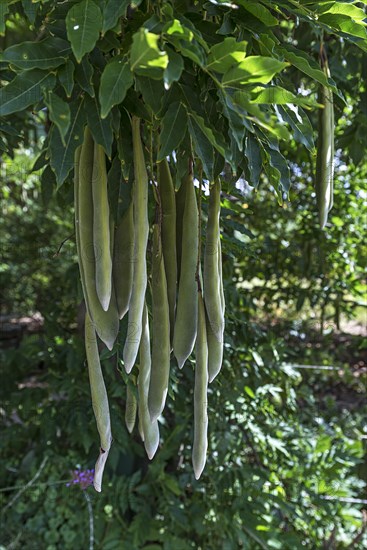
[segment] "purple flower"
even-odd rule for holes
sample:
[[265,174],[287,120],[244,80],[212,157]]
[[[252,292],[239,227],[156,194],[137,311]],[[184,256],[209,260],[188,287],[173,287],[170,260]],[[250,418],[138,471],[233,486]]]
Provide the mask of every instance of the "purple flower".
[[94,469],[90,469],[84,470],[77,469],[73,471],[72,472],[72,480],[65,485],[68,487],[75,484],[79,484],[82,490],[85,490],[88,486],[93,484],[94,473]]

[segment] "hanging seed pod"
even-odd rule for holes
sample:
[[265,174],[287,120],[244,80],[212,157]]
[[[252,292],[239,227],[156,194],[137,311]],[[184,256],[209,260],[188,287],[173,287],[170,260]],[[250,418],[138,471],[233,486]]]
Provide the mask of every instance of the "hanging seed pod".
[[153,228],[152,283],[152,364],[149,389],[149,395],[148,402],[150,415],[152,420],[156,420],[162,412],[164,407],[168,390],[170,363],[170,330],[169,305],[165,269],[159,224],[155,224]]
[[110,214],[107,190],[107,175],[104,149],[100,144],[94,143],[94,151],[92,177],[93,217],[93,238],[95,262],[96,280],[96,289],[98,297],[103,309],[107,311],[111,300],[112,284],[112,263],[110,241]]
[[221,301],[221,275],[219,272],[219,260],[218,255],[219,251],[220,233],[219,221],[220,215],[220,182],[216,181],[210,189],[210,195],[204,259],[204,300],[206,310],[213,334],[220,343],[223,339],[224,323],[224,318]]
[[82,146],[76,153],[74,190],[75,202],[75,228],[78,259],[83,292],[87,310],[98,335],[105,344],[111,350],[118,334],[119,323],[115,297],[113,289],[108,311],[104,311],[102,307],[96,291],[95,259],[93,237],[93,210],[92,187],[92,177],[94,145],[90,130],[86,127]]
[[186,188],[185,181],[183,181],[179,189],[176,193],[175,199],[176,203],[176,242],[177,264],[177,285],[179,283],[181,268],[182,245],[183,225],[183,218],[185,206]]
[[177,263],[176,240],[176,207],[175,192],[169,167],[167,160],[165,159],[157,164],[158,173],[157,175],[162,213],[162,223],[161,228],[164,265],[167,283],[167,287],[169,306],[169,314],[171,339],[173,335],[176,304],[177,282]]
[[92,402],[93,409],[100,438],[100,454],[95,466],[94,483],[94,487],[99,493],[101,490],[104,467],[107,459],[112,440],[109,407],[107,393],[103,377],[100,361],[96,335],[93,323],[86,312],[85,321],[85,343]]
[[132,289],[129,307],[128,326],[128,331],[123,352],[123,356],[126,372],[129,373],[134,365],[139,348],[142,331],[142,321],[147,281],[146,251],[147,247],[149,229],[148,216],[148,178],[146,170],[144,154],[140,134],[140,119],[133,115],[132,122],[133,148],[134,165],[133,202],[134,230],[135,235],[134,270]]
[[133,205],[131,201],[130,205],[115,230],[113,262],[113,278],[115,289],[119,318],[122,319],[128,310],[132,292],[134,269],[134,232]]
[[[319,90],[318,102],[324,106],[319,112],[318,135],[315,182],[317,203],[318,206],[320,227],[323,229],[327,223],[328,214],[332,207],[333,203],[334,156],[334,117],[333,94],[329,87],[325,86],[321,86]],[[330,73],[325,52],[322,48],[322,62],[325,75],[329,78]]]
[[137,408],[137,400],[134,392],[130,384],[128,382],[126,389],[126,395],[125,418],[125,423],[128,431],[132,434],[135,424],[136,420]]
[[182,242],[181,269],[178,293],[178,298],[174,331],[173,344],[173,351],[178,363],[179,368],[181,368],[191,353],[195,343],[197,332],[197,285],[196,276],[197,264],[199,231],[198,224],[198,210],[195,189],[192,175],[188,175],[183,183],[186,187],[185,192],[185,204],[182,225]]
[[198,308],[198,327],[196,343],[196,356],[195,375],[194,398],[194,438],[192,454],[192,461],[194,470],[195,478],[199,479],[204,468],[206,460],[208,442],[207,441],[207,430],[208,426],[207,403],[208,375],[208,353],[206,329],[205,311],[204,304],[201,292],[197,292]]
[[157,450],[159,443],[159,429],[157,420],[151,420],[148,407],[148,399],[151,368],[150,338],[148,316],[147,308],[145,304],[143,312],[143,327],[139,352],[139,375],[138,380],[139,402],[139,422],[141,419],[141,427],[143,434],[142,438],[149,460],[153,458]]

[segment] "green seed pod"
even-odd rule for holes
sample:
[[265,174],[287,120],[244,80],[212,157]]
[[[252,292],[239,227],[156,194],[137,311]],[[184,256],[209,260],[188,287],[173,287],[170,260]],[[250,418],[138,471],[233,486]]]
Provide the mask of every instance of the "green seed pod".
[[170,363],[170,334],[169,305],[165,269],[165,265],[162,250],[162,245],[159,225],[155,224],[153,228],[153,247],[152,270],[152,312],[153,316],[152,327],[153,332],[152,353],[152,366],[150,379],[148,403],[150,416],[152,420],[156,420],[162,412],[164,407],[168,390]]
[[[329,212],[332,207],[333,201],[334,156],[334,118],[333,95],[331,89],[325,86],[320,86],[318,101],[325,107],[319,110],[318,139],[317,150],[315,183],[320,227],[324,228],[326,224]],[[328,78],[330,74],[326,60],[324,60],[324,72]]]
[[143,443],[144,443],[145,437],[144,438],[143,423],[143,415],[139,408],[138,409],[138,428],[139,434]]
[[155,454],[159,444],[159,429],[157,420],[151,420],[148,407],[148,399],[151,368],[150,339],[148,315],[146,304],[144,306],[142,323],[143,323],[142,333],[139,351],[139,375],[138,380],[139,402],[139,420],[141,419],[142,430],[144,439],[143,439],[148,458],[152,459]]
[[198,238],[199,234],[198,221],[198,210],[194,185],[192,175],[189,175],[182,184],[186,186],[185,195],[185,205],[182,226],[182,245],[181,270],[178,293],[178,297],[173,342],[173,351],[178,363],[179,368],[181,368],[191,353],[195,343],[197,331],[197,286],[196,275],[198,251]]
[[107,175],[104,149],[100,144],[94,143],[94,151],[92,177],[93,217],[93,237],[95,261],[96,279],[96,288],[97,294],[103,309],[107,311],[111,300],[112,284],[112,262],[110,244],[110,214],[107,190]]
[[90,130],[85,128],[83,145],[76,151],[75,182],[74,186],[75,202],[75,222],[76,240],[80,273],[84,296],[88,313],[93,322],[98,335],[105,344],[111,350],[118,334],[119,322],[114,292],[113,290],[108,312],[104,311],[97,295],[96,288],[95,260],[93,238],[93,211],[92,188],[92,174],[94,145]]
[[222,341],[224,326],[224,318],[222,309],[221,284],[221,275],[219,272],[219,260],[218,255],[219,251],[220,233],[219,221],[220,215],[220,182],[215,182],[210,191],[210,195],[204,259],[204,298],[205,306],[209,321],[213,332],[218,341]]
[[126,388],[126,396],[125,419],[125,423],[128,431],[132,434],[135,425],[137,410],[137,401],[135,393],[129,382]]
[[208,417],[207,412],[208,367],[208,353],[206,329],[205,310],[203,299],[201,293],[197,293],[198,307],[198,327],[196,345],[195,385],[194,388],[194,438],[192,454],[192,459],[195,477],[199,479],[204,468],[206,460],[207,448],[208,444],[207,439]]
[[220,284],[220,301],[223,318],[223,330],[218,341],[217,337],[214,335],[207,315],[206,318],[206,322],[208,346],[208,366],[209,382],[211,383],[219,373],[222,366],[223,359],[224,337],[224,321],[225,303],[223,287],[222,265],[221,243],[219,239],[218,246],[218,269]]
[[134,272],[132,289],[129,307],[128,326],[128,333],[123,352],[123,356],[126,372],[129,373],[134,365],[139,348],[142,331],[142,320],[147,282],[146,250],[147,246],[149,229],[148,214],[148,179],[140,133],[140,119],[133,115],[132,122],[133,148],[134,166],[134,179],[132,196],[134,217],[135,246],[134,259]]
[[207,334],[208,356],[208,374],[210,383],[213,381],[220,371],[222,366],[223,358],[223,334],[219,341],[212,331],[211,325],[206,314],[206,328]]
[[177,262],[177,284],[179,284],[180,275],[181,267],[182,245],[182,239],[183,231],[182,227],[183,223],[183,217],[185,205],[186,191],[186,186],[183,180],[179,189],[176,193],[176,240]]
[[223,317],[223,322],[224,320],[225,306],[225,299],[223,285],[223,280],[222,259],[222,255],[221,242],[219,238],[218,245],[218,269],[220,284],[220,295],[221,305]]
[[96,335],[93,323],[86,312],[85,321],[85,343],[92,402],[93,409],[100,438],[100,454],[95,467],[94,484],[96,491],[101,492],[103,472],[112,440],[109,407],[107,393],[103,377],[100,361]]
[[133,205],[131,201],[130,205],[115,230],[113,262],[113,278],[116,295],[117,305],[120,319],[122,319],[128,310],[132,291],[134,268],[134,232]]
[[177,281],[177,264],[176,241],[176,207],[175,192],[169,167],[167,160],[157,163],[157,172],[158,186],[162,209],[162,245],[165,271],[166,275],[169,306],[169,317],[170,321],[171,337],[173,336],[176,303]]

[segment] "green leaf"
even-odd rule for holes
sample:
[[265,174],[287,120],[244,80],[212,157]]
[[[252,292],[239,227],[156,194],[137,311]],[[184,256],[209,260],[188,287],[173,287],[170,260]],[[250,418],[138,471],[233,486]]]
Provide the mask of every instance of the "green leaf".
[[188,126],[190,134],[192,138],[197,157],[199,158],[203,166],[204,171],[208,179],[211,181],[213,177],[214,161],[214,155],[213,148],[210,142],[202,131],[200,127],[196,121],[193,117],[188,117]]
[[312,107],[318,106],[314,99],[309,97],[303,96],[298,96],[294,95],[291,91],[285,89],[279,86],[270,86],[266,88],[263,88],[260,92],[256,93],[251,99],[251,103],[262,104],[272,104],[283,105],[287,104],[302,105]]
[[31,105],[35,105],[42,97],[42,88],[51,89],[54,87],[56,79],[54,75],[38,69],[33,69],[21,73],[17,76],[7,85],[0,90],[0,116],[4,116],[12,113],[21,111]]
[[137,90],[141,92],[145,104],[149,106],[156,115],[161,111],[161,104],[163,99],[164,93],[164,87],[162,81],[151,79],[146,77],[138,76],[136,79],[136,84]]
[[234,37],[227,37],[221,42],[213,46],[210,51],[207,61],[207,69],[213,71],[220,73],[224,73],[229,70],[232,66],[236,65],[245,59],[246,55],[247,42],[245,41],[238,42]]
[[99,99],[101,106],[101,114],[102,118],[105,118],[113,106],[121,103],[125,98],[127,91],[133,84],[133,76],[128,62],[126,57],[118,56],[106,65],[106,66],[102,74],[99,95]]
[[363,22],[366,18],[366,14],[362,8],[359,8],[350,3],[342,2],[326,2],[324,3],[316,4],[315,12],[321,14],[325,14],[327,13],[344,15],[356,21]]
[[244,8],[258,19],[268,27],[275,26],[279,24],[277,19],[273,16],[269,10],[259,2],[248,0],[237,0],[239,4],[243,6]]
[[35,22],[38,11],[39,4],[35,4],[32,0],[22,0],[22,5],[25,13],[30,23],[33,25]]
[[290,125],[293,131],[293,136],[296,141],[304,145],[313,153],[315,147],[313,135],[314,131],[310,121],[305,112],[300,108],[283,107],[279,106],[277,110],[283,120]]
[[288,44],[282,47],[276,48],[277,52],[282,54],[289,62],[301,71],[309,76],[314,80],[326,86],[330,86],[334,92],[338,92],[334,82],[330,79],[329,81],[325,74],[311,56],[309,56],[304,52],[299,51]]
[[180,80],[181,75],[184,68],[184,62],[181,55],[180,55],[170,48],[167,48],[168,60],[168,64],[164,71],[163,76],[164,84],[166,91],[171,87],[172,83]]
[[343,15],[329,13],[321,16],[318,19],[320,23],[324,23],[333,28],[343,32],[350,35],[363,39],[364,43],[362,48],[365,49],[367,45],[367,32],[365,26],[354,21],[350,17]]
[[186,110],[182,104],[176,101],[175,103],[171,104],[162,120],[162,130],[160,136],[160,148],[157,160],[158,162],[162,160],[178,147],[182,140],[185,134],[187,125],[187,115]]
[[68,40],[70,41],[73,52],[79,64],[84,55],[93,49],[98,39],[102,26],[102,17],[100,9],[96,3],[92,0],[83,0],[71,7],[66,17],[66,25]]
[[24,42],[7,48],[0,56],[0,61],[5,61],[19,68],[24,70],[36,68],[43,69],[50,69],[55,68],[65,63],[67,57],[70,52],[70,47],[68,42],[56,37],[47,38],[39,42]]
[[168,40],[183,56],[188,58],[201,67],[204,67],[206,63],[206,59],[203,50],[199,44],[195,41],[190,42],[186,41],[180,39],[175,36],[169,36]]
[[49,112],[49,117],[52,122],[58,127],[63,143],[65,143],[64,139],[70,124],[70,109],[69,104],[65,102],[57,95],[53,91],[49,90],[44,90],[44,100]]
[[253,186],[257,187],[258,186],[262,168],[262,161],[261,148],[259,143],[257,139],[250,134],[246,137],[245,146],[245,154],[248,161],[248,167],[250,175],[250,182]]
[[256,397],[254,392],[253,391],[249,386],[245,386],[244,389],[248,396],[249,395],[252,399],[256,399],[254,398]]
[[290,64],[268,57],[258,56],[250,56],[236,66],[230,69],[224,74],[222,82],[223,86],[239,86],[254,83],[261,83],[266,84],[279,72]]
[[65,65],[60,67],[57,73],[60,83],[64,89],[66,93],[67,97],[71,97],[74,85],[74,75],[75,67],[72,61],[68,60]]
[[85,56],[82,60],[75,68],[75,79],[81,88],[88,93],[91,97],[95,97],[95,93],[93,83],[93,77],[94,69],[87,56]]
[[108,157],[111,158],[111,154],[113,137],[111,114],[106,118],[101,118],[98,101],[96,97],[92,98],[86,95],[84,105],[89,127],[95,141],[103,147]]
[[162,30],[166,35],[170,36],[174,36],[182,40],[191,41],[193,40],[194,36],[193,32],[185,26],[183,26],[181,22],[177,19],[173,19],[166,24]]
[[[288,130],[283,124],[279,124],[278,120],[273,116],[271,112],[265,112],[257,105],[250,102],[248,94],[242,91],[236,91],[231,98],[233,106],[239,112],[245,114],[248,120],[259,127],[264,129],[278,140],[280,139],[287,140],[290,138]],[[266,140],[270,140],[268,136]]]
[[125,15],[127,8],[131,2],[128,0],[107,0],[105,6],[103,10],[103,17],[102,34],[104,34],[109,30],[114,28],[117,24],[120,17]]
[[125,100],[124,99],[123,105],[130,114],[135,115],[140,118],[147,121],[151,121],[152,117],[151,115],[151,111],[147,108],[137,92],[131,87],[127,92]]
[[206,125],[204,118],[200,116],[194,112],[190,112],[189,115],[194,118],[195,122],[200,128],[202,132],[206,137],[213,147],[225,158],[225,153],[226,145],[223,141],[222,136],[210,127]]
[[72,103],[70,107],[71,113],[71,123],[68,131],[65,137],[65,144],[63,144],[59,133],[54,126],[51,131],[49,148],[50,152],[50,160],[51,166],[56,176],[58,187],[63,183],[71,170],[74,166],[74,156],[76,148],[82,144],[85,122],[85,114],[83,106],[84,100],[82,97],[78,102]]
[[132,71],[143,76],[147,76],[153,78],[162,78],[164,69],[168,66],[168,56],[166,52],[161,51],[158,47],[159,36],[150,32],[146,29],[140,28],[138,32],[134,34],[130,54],[130,63]]
[[205,53],[208,49],[208,47],[201,35],[190,21],[186,17],[181,17],[181,21],[175,19],[167,23],[163,29],[165,35],[167,40],[174,45],[177,50],[200,66],[205,66]]
[[229,135],[232,135],[236,142],[239,150],[242,151],[243,149],[243,142],[245,131],[245,121],[244,117],[242,117],[228,105],[225,99],[225,94],[222,95],[221,101],[223,108],[223,112],[227,119],[230,127]]
[[279,184],[279,191],[288,193],[290,186],[290,172],[288,164],[285,158],[280,152],[265,146],[265,148],[269,156],[269,160],[271,167],[279,173],[279,179],[276,175],[276,183]]

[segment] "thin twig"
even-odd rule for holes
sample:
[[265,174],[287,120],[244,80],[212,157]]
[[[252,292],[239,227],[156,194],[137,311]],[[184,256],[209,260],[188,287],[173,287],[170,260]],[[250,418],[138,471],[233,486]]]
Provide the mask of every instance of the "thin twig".
[[54,258],[58,256],[60,256],[59,255],[64,244],[73,237],[74,237],[75,233],[73,233],[67,237],[63,240],[59,246],[57,251],[56,252],[53,256]]
[[[67,479],[58,481],[52,483],[42,482],[37,484],[33,484],[33,486],[38,487],[46,486],[48,487],[57,485],[61,484],[65,484],[71,481],[69,480],[71,479]],[[0,488],[0,493],[3,492],[8,492],[13,491],[24,488],[26,486],[22,485],[17,485],[19,486],[12,486],[4,487]]]
[[42,461],[40,466],[35,475],[29,482],[20,489],[8,503],[4,508],[3,511],[4,512],[14,504],[18,499],[28,488],[32,486],[34,482],[38,479],[47,462],[48,458],[49,457],[45,456]]
[[89,550],[93,550],[94,548],[94,525],[93,512],[91,500],[89,495],[85,489],[83,492],[85,498],[87,502],[89,518]]

